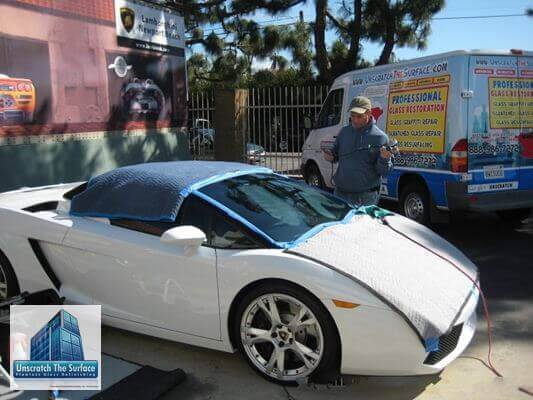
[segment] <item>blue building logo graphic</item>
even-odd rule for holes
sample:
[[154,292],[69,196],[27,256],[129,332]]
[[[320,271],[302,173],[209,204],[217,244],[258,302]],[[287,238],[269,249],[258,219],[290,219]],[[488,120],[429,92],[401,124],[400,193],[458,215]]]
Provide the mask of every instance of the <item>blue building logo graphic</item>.
[[78,319],[70,313],[62,309],[31,338],[30,360],[14,360],[13,369],[13,377],[21,379],[93,379],[98,378],[98,362],[93,360],[85,360],[82,337],[79,326]]
[[62,361],[84,361],[82,340],[79,329],[77,318],[62,309],[42,328],[31,338],[31,350],[30,361],[49,361],[53,360]]

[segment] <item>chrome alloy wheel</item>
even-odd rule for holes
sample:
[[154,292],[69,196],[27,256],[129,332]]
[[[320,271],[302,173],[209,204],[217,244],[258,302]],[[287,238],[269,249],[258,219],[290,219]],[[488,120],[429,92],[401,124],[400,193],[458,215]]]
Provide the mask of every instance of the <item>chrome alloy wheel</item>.
[[0,302],[6,299],[7,299],[8,286],[7,285],[7,274],[4,269],[4,268],[0,262]]
[[322,329],[316,317],[307,306],[295,298],[285,294],[273,293],[260,296],[250,303],[242,315],[240,326],[241,341],[246,354],[251,361],[259,371],[273,378],[284,381],[293,381],[307,377],[316,369],[322,359],[324,348],[324,341]]
[[419,221],[423,218],[424,214],[424,201],[418,193],[412,192],[406,196],[404,204],[404,215],[412,220]]

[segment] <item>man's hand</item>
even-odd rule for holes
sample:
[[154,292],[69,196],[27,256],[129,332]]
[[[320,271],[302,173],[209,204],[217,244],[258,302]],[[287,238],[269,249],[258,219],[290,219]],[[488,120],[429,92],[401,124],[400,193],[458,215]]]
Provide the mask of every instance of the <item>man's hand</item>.
[[380,148],[380,152],[381,158],[386,159],[390,159],[392,155],[392,152],[388,150],[387,150],[385,146],[383,146]]
[[323,149],[324,157],[325,160],[331,162],[334,160],[334,157],[331,151],[332,150],[327,149]]

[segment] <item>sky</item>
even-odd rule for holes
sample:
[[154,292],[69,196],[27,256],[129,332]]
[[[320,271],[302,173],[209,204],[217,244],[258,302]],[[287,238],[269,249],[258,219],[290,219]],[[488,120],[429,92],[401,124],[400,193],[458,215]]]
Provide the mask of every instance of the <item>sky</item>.
[[[533,8],[533,1],[515,0],[498,1],[494,0],[446,0],[444,9],[435,16],[435,20],[431,23],[432,31],[429,37],[427,49],[421,52],[415,48],[395,48],[395,53],[398,59],[408,59],[455,50],[488,49],[507,50],[513,48],[533,51],[533,17],[524,16],[493,18],[439,20],[439,18],[517,14],[523,14],[527,8]],[[308,0],[305,5],[295,7],[283,16],[277,17],[277,22],[269,22],[273,24],[295,22],[301,9],[304,13],[304,18],[306,22],[314,21],[314,0]],[[363,42],[363,54],[366,59],[371,60],[377,59],[381,51],[381,46],[375,43]],[[258,22],[274,19],[270,16],[258,13],[255,17]],[[253,69],[270,66],[270,61],[257,62]],[[326,38],[329,43],[335,40],[335,32],[329,32]],[[335,12],[335,5],[330,8]],[[334,4],[334,0],[329,3]]]

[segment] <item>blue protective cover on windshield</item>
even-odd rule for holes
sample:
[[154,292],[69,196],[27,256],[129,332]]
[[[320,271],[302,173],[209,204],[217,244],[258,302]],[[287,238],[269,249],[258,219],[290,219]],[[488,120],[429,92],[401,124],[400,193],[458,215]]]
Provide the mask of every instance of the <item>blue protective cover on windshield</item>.
[[270,169],[240,163],[230,162],[202,161],[177,161],[173,162],[148,163],[122,167],[90,179],[86,190],[72,198],[70,211],[71,215],[112,218],[125,218],[152,221],[174,221],[178,214],[179,209],[184,199],[194,190],[206,185],[238,175],[262,172],[272,173]]

